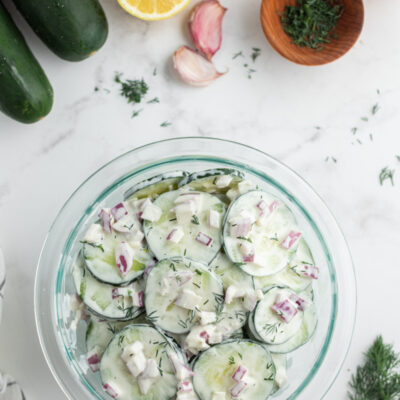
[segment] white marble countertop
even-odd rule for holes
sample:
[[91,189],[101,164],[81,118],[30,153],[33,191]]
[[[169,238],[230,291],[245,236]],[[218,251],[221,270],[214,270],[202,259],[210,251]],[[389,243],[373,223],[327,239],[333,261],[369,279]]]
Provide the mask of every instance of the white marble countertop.
[[[225,19],[223,48],[214,59],[220,69],[229,68],[229,73],[205,90],[186,87],[176,81],[170,67],[171,53],[181,45],[188,42],[185,23],[188,10],[173,19],[149,24],[129,16],[112,0],[103,0],[110,24],[110,34],[106,46],[90,60],[75,64],[62,61],[51,53],[17,17],[29,43],[48,74],[55,91],[55,102],[52,114],[36,125],[24,126],[0,115],[0,245],[3,249],[8,269],[8,278],[3,323],[0,329],[0,369],[5,369],[20,380],[29,399],[38,400],[44,397],[58,400],[65,399],[47,368],[38,341],[33,316],[33,285],[37,259],[48,229],[58,210],[76,187],[100,166],[127,150],[152,141],[176,136],[199,135],[227,138],[252,145],[276,157],[300,173],[326,201],[342,227],[352,250],[358,277],[358,316],[353,343],[342,372],[326,399],[332,400],[345,399],[348,380],[366,348],[377,334],[382,333],[386,341],[393,342],[400,337],[400,325],[393,318],[393,309],[400,304],[397,297],[400,274],[398,255],[400,244],[400,163],[394,156],[400,153],[400,47],[397,40],[400,36],[400,2],[393,0],[382,1],[366,0],[366,24],[361,39],[349,54],[331,65],[308,68],[292,64],[275,53],[265,40],[259,22],[259,0],[222,1],[229,9]],[[121,98],[113,81],[114,71],[122,71],[127,78],[144,77],[150,86],[149,98],[159,96],[160,104],[146,105],[138,118],[130,119],[132,108]],[[252,46],[261,48],[261,54],[255,63],[253,79],[249,80],[243,63],[248,61]],[[395,186],[379,184],[378,174],[385,165],[395,169]],[[377,102],[380,110],[372,117],[371,108]],[[247,59],[231,57],[242,50]],[[173,123],[168,128],[159,127],[164,120]],[[351,131],[352,127],[359,127],[356,136]],[[369,118],[368,123],[360,119],[365,116]],[[155,67],[159,73],[152,75]]]

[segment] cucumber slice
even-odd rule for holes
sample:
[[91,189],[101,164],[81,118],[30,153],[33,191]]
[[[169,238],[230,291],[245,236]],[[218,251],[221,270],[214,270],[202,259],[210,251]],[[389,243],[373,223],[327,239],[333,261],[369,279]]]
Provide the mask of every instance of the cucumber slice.
[[315,331],[317,324],[318,319],[317,316],[317,311],[315,305],[311,304],[304,312],[303,322],[298,332],[290,339],[286,342],[281,344],[270,345],[266,345],[271,353],[288,353],[293,351],[300,347],[309,341]]
[[[216,169],[211,169],[193,173],[182,179],[179,185],[180,188],[189,188],[193,190],[206,192],[215,194],[216,193],[221,193],[225,194],[229,189],[236,188],[238,183],[244,179],[244,174],[238,170],[221,168]],[[228,175],[231,179],[230,183],[226,186],[222,187],[217,187],[217,181],[219,177],[224,175]]]
[[247,371],[244,378],[248,383],[246,389],[241,392],[239,398],[242,400],[265,400],[269,395],[273,389],[275,373],[275,368],[269,351],[262,345],[253,341],[247,340],[230,340],[214,346],[201,353],[193,362],[193,368],[194,374],[193,383],[195,391],[201,400],[212,400],[214,392],[223,392],[230,398],[229,392],[236,383],[232,378],[232,376],[239,365],[243,366]]
[[142,323],[146,321],[142,314],[138,317],[134,319],[125,321],[109,321],[92,316],[88,325],[86,333],[86,343],[87,353],[97,347],[98,351],[98,355],[101,357],[105,350],[108,344],[115,334],[121,331],[125,327],[134,323]]
[[299,242],[295,255],[286,268],[276,274],[262,277],[254,277],[254,282],[256,289],[263,289],[276,284],[282,286],[287,286],[298,293],[307,289],[312,283],[312,279],[299,274],[296,270],[297,266],[303,263],[310,264],[314,264],[314,260],[310,249],[303,237]]
[[286,373],[287,366],[287,362],[286,355],[284,354],[271,354],[273,362],[274,362],[276,372],[274,382],[274,387],[271,393],[271,395],[275,394],[286,382],[287,378]]
[[94,245],[90,243],[83,242],[83,255],[88,269],[97,279],[105,283],[116,285],[122,285],[130,283],[142,275],[147,265],[154,259],[147,248],[143,247],[134,250],[134,259],[131,267],[126,276],[123,276],[116,265],[116,261],[115,250],[119,243],[126,240],[126,234],[113,231],[112,233],[103,232],[103,239],[100,245]]
[[[253,277],[247,274],[240,269],[236,267],[224,253],[220,252],[210,265],[210,269],[214,271],[218,275],[222,282],[225,290],[232,285],[249,289],[254,289]],[[245,308],[241,299],[235,299],[229,304],[225,304],[216,324],[218,330],[224,332],[224,338],[232,337],[233,333],[245,325],[249,313]]]
[[[192,192],[198,193],[202,200],[202,207],[200,212],[196,215],[184,226],[178,226],[175,213],[173,209],[175,206],[174,201],[183,191],[172,191],[160,195],[153,203],[162,209],[162,217],[156,222],[145,221],[143,226],[146,239],[149,247],[158,260],[180,256],[184,256],[206,264],[210,263],[219,251],[222,245],[221,232],[221,228],[214,228],[209,226],[208,221],[209,210],[214,210],[220,213],[220,220],[222,221],[226,208],[224,204],[215,196],[202,192]],[[178,227],[183,230],[184,235],[178,244],[167,240],[168,234]],[[210,244],[206,245],[195,239],[201,233],[212,239]]]
[[[169,400],[176,394],[178,381],[174,373],[173,367],[169,359],[168,354],[170,352],[176,353],[176,349],[171,344],[169,339],[157,329],[148,325],[142,324],[137,324],[128,326],[118,333],[114,337],[109,344],[101,360],[100,370],[102,382],[111,386],[118,394],[118,400]],[[142,395],[138,385],[137,380],[129,371],[121,358],[121,355],[125,346],[134,342],[141,342],[144,348],[143,352],[147,360],[151,358],[156,360],[162,375],[155,379],[151,387],[146,395]]]
[[284,298],[288,298],[294,292],[288,288],[276,286],[267,289],[264,293],[264,298],[260,301],[258,303],[256,307],[250,315],[249,320],[252,320],[252,324],[249,327],[253,334],[263,342],[269,344],[280,344],[286,342],[298,332],[302,326],[303,316],[304,312],[299,309],[297,313],[289,323],[284,322],[271,308],[275,302],[278,295],[280,295]]
[[[148,275],[145,294],[145,306],[148,319],[161,328],[172,333],[179,334],[188,332],[196,322],[197,316],[196,311],[214,311],[219,315],[224,304],[223,287],[221,282],[218,277],[205,266],[200,263],[181,258],[175,258],[160,261],[157,265],[152,268]],[[197,305],[195,310],[190,310],[174,304],[181,290],[187,289],[193,292],[201,298],[200,304]],[[193,278],[182,284],[181,275],[189,272]],[[165,287],[165,281],[171,286]]]
[[253,277],[247,274],[240,269],[235,266],[232,262],[224,253],[220,252],[214,259],[209,266],[220,278],[222,282],[225,290],[232,285],[246,288],[250,289],[254,289],[254,284]]
[[153,200],[163,193],[177,189],[179,184],[183,178],[189,174],[185,171],[174,171],[167,173],[157,175],[151,178],[138,183],[133,186],[125,192],[124,197],[125,200],[140,199],[149,198]]
[[[224,244],[225,252],[232,262],[241,268],[247,273],[254,276],[263,276],[275,274],[285,268],[294,254],[296,248],[285,249],[281,245],[282,241],[286,238],[290,231],[298,231],[295,218],[292,212],[285,205],[281,204],[263,221],[260,217],[261,210],[256,206],[262,201],[269,205],[278,200],[271,195],[265,192],[257,190],[252,190],[238,197],[230,206],[226,214],[223,231]],[[257,222],[252,223],[250,231],[246,237],[240,236],[239,237],[231,236],[231,230],[235,225],[233,218],[237,217],[243,211],[250,214],[252,219]],[[253,262],[244,262],[244,257],[241,252],[241,247],[247,242],[251,242],[254,249],[255,256]]]
[[112,298],[112,292],[116,287],[99,281],[90,273],[86,267],[83,259],[81,255],[79,255],[72,268],[72,272],[76,290],[82,300],[89,309],[93,313],[101,318],[123,320],[129,320],[136,317],[142,313],[145,309],[124,304],[124,300],[123,297]]

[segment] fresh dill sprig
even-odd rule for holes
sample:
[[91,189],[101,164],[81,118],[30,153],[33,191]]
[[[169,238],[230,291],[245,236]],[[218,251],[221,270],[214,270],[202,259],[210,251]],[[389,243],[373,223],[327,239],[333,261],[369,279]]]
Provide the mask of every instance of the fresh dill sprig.
[[244,57],[243,53],[244,52],[240,51],[236,53],[235,53],[232,58],[233,59],[235,59],[240,56],[243,57]]
[[167,127],[171,125],[172,125],[172,123],[167,121],[165,121],[159,125],[161,126],[159,127]]
[[351,389],[348,394],[350,400],[396,400],[400,398],[400,375],[399,371],[400,363],[400,355],[394,351],[393,346],[383,343],[382,335],[375,339],[372,345],[365,354],[365,360],[363,365],[358,366],[355,374],[353,375],[349,384]]
[[144,109],[140,109],[138,110],[134,110],[132,113],[131,118],[134,118],[138,116],[143,110]]
[[148,101],[147,100],[147,104],[161,103],[160,102],[160,101],[158,97],[154,97],[154,98]]
[[389,167],[384,167],[381,171],[379,175],[379,181],[381,186],[383,185],[386,180],[390,180],[391,183],[393,187],[394,185],[394,172],[396,172],[392,169],[387,168]]
[[116,73],[115,78],[115,82],[119,83],[121,87],[120,88],[120,94],[127,99],[128,103],[133,103],[135,104],[140,103],[148,91],[149,87],[142,77],[142,79],[138,79],[133,80],[129,79],[124,81],[122,79],[121,81],[122,73]]
[[380,108],[378,103],[377,103],[374,105],[373,106],[371,110],[371,114],[374,115],[378,112]]
[[251,57],[253,62],[255,62],[258,57],[259,57],[261,53],[261,49],[259,48],[254,47],[253,46],[252,51]]
[[191,223],[196,225],[200,225],[199,219],[197,215],[193,215],[191,222]]

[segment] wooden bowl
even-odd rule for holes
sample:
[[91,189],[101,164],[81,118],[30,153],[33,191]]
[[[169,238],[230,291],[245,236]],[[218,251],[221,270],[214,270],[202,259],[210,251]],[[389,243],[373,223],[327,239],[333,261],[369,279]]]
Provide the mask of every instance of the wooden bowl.
[[284,10],[286,5],[292,5],[296,4],[296,0],[263,0],[261,7],[261,21],[264,33],[273,48],[284,57],[293,62],[304,65],[321,65],[329,63],[341,57],[351,49],[359,37],[363,27],[364,21],[364,6],[362,0],[340,0],[344,7],[343,14],[339,20],[335,32],[338,39],[332,39],[331,42],[325,45],[323,50],[318,51],[293,44],[290,37],[284,31],[282,26],[280,17]]

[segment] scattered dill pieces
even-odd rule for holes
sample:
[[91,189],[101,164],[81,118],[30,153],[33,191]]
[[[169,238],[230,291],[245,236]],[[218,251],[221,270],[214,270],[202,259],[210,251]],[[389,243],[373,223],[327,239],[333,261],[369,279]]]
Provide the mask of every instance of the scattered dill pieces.
[[361,120],[365,122],[368,122],[368,117],[364,117],[366,116],[362,117],[361,116]]
[[132,113],[131,118],[134,118],[138,116],[143,110],[144,109],[140,109],[138,110],[134,110]]
[[390,180],[392,186],[394,186],[394,172],[396,172],[392,169],[388,169],[390,168],[386,167],[382,169],[379,175],[379,181],[381,186],[383,185],[386,180]]
[[397,160],[398,161],[400,162],[400,155],[397,155],[395,156]]
[[337,159],[335,157],[331,156],[327,156],[325,159],[325,162],[328,162],[330,160],[334,162],[335,163],[337,163]]
[[148,101],[147,100],[147,104],[160,103],[160,101],[158,97],[154,97],[154,98]]
[[155,67],[153,71],[153,76],[156,76],[157,74],[157,67]]
[[253,46],[252,51],[251,57],[253,62],[255,62],[258,57],[259,57],[261,53],[261,49],[259,48],[254,47]]
[[358,129],[357,127],[353,127],[351,130],[352,134],[355,135],[357,133]]
[[130,79],[123,81],[122,79],[121,81],[122,73],[116,73],[115,78],[115,82],[119,83],[121,87],[120,88],[120,92],[121,96],[126,98],[129,103],[133,103],[135,104],[140,103],[148,91],[149,87],[143,79],[130,80]]
[[159,127],[167,127],[171,125],[172,125],[172,123],[167,121],[165,121],[159,125],[161,126]]
[[257,72],[255,69],[249,68],[247,72],[248,74],[248,79],[252,79],[252,74],[255,72]]
[[236,59],[238,57],[244,57],[243,52],[241,51],[236,53],[235,53],[232,58],[232,59]]
[[368,136],[370,137],[370,141],[373,141],[373,134],[372,133]]
[[233,356],[230,356],[228,359],[229,365],[231,365],[235,364],[235,361]]
[[287,5],[284,10],[281,16],[281,24],[286,34],[292,39],[292,43],[302,47],[314,49],[318,51],[323,49],[325,44],[338,37],[333,33],[337,23],[343,12],[343,6],[336,0],[297,0],[296,5]]
[[378,112],[380,108],[379,107],[378,103],[377,103],[374,105],[373,106],[371,110],[371,114],[374,115]]
[[352,377],[349,385],[351,389],[348,394],[350,400],[394,400],[399,398],[400,394],[400,375],[399,371],[400,363],[400,355],[394,351],[393,346],[383,343],[382,335],[375,339],[372,345],[365,354],[365,360],[363,365],[358,366],[356,372]]

